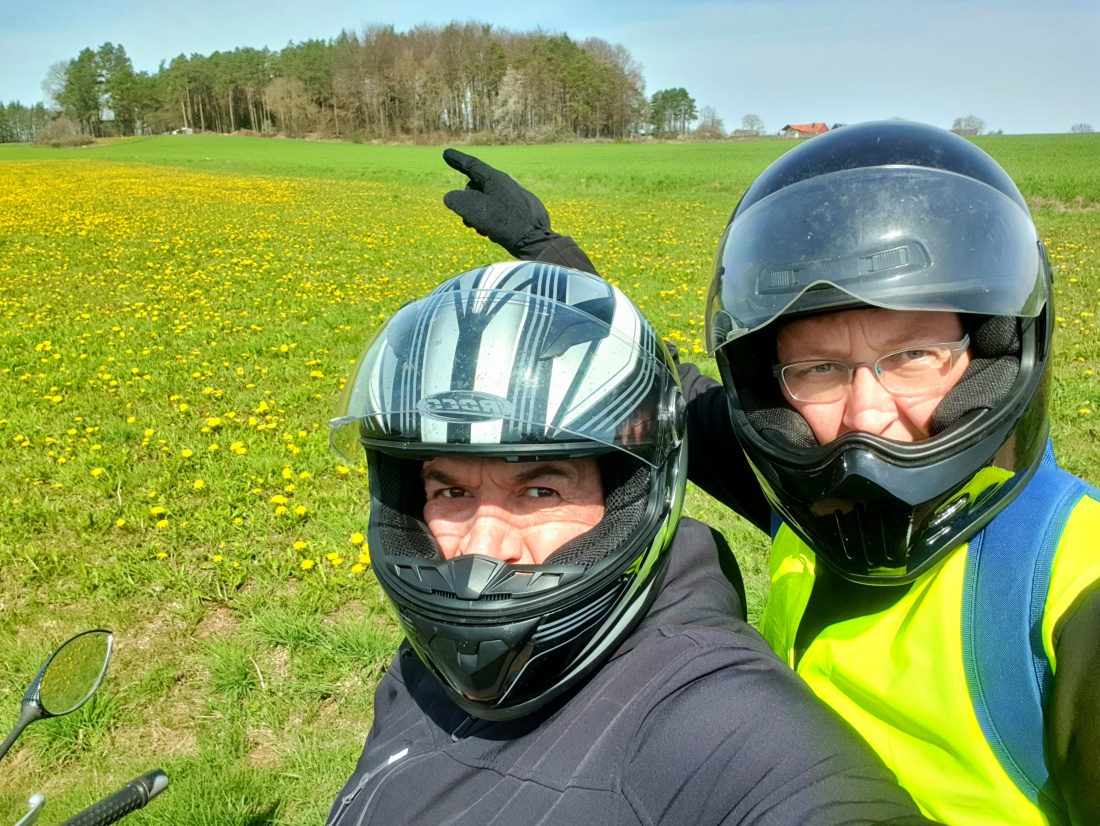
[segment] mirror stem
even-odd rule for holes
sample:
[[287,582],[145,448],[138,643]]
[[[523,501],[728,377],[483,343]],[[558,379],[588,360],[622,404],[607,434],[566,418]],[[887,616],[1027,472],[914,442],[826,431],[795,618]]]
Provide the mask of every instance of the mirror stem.
[[26,727],[30,723],[40,719],[42,715],[41,710],[36,703],[26,702],[22,705],[19,719],[10,733],[0,746],[0,760],[4,757],[12,745]]

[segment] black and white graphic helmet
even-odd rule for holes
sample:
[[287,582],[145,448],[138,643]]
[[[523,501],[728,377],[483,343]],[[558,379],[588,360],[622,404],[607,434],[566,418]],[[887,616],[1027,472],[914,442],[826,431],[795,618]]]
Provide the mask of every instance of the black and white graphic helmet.
[[[531,712],[575,684],[608,657],[642,617],[659,590],[680,511],[685,483],[684,408],[672,362],[648,322],[617,287],[586,273],[540,263],[510,263],[483,267],[449,279],[426,296],[403,307],[381,327],[349,377],[339,416],[330,421],[332,446],[352,462],[366,453],[370,474],[369,542],[375,574],[396,609],[411,644],[458,705],[479,718],[507,719]],[[475,554],[445,560],[423,520],[422,461],[439,456],[498,457],[517,462],[596,456],[605,492],[605,517],[595,527],[556,550],[540,565],[515,565]]]
[[[719,244],[707,309],[707,344],[716,355],[737,436],[773,509],[833,569],[851,581],[900,584],[914,579],[986,525],[1021,490],[1042,458],[1048,432],[1046,367],[1052,330],[1050,266],[1023,197],[1005,171],[975,144],[939,128],[891,120],[847,126],[812,139],[781,157],[760,175],[741,200]],[[818,445],[806,421],[784,400],[772,371],[777,331],[786,321],[808,315],[869,306],[904,311],[957,312],[970,337],[969,368],[932,414],[931,438],[909,444],[853,431],[826,445]]]

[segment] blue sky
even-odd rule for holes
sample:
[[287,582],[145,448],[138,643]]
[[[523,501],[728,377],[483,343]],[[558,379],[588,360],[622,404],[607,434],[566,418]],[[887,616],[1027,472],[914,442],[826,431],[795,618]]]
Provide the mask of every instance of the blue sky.
[[1096,0],[843,0],[692,0],[684,1],[545,0],[469,3],[411,0],[398,3],[373,0],[176,0],[0,0],[0,102],[42,100],[41,84],[52,64],[74,58],[82,47],[121,42],[138,70],[156,71],[159,62],[181,53],[208,53],[243,46],[280,48],[291,41],[331,37],[370,23],[393,23],[400,31],[425,22],[443,24],[452,20],[479,20],[504,28],[564,32],[577,39],[594,36],[626,46],[643,68],[648,92],[683,85],[701,106],[713,106],[730,129],[747,113],[759,114],[770,132],[788,123],[823,121],[829,123],[900,117],[949,127],[956,117],[973,114],[1007,133],[1064,132],[1081,121],[1100,129],[1100,3]]

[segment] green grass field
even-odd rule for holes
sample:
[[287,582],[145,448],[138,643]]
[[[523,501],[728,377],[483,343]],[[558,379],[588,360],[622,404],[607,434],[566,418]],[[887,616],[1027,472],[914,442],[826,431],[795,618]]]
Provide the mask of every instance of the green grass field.
[[[355,762],[371,720],[372,692],[399,638],[369,569],[363,468],[341,466],[327,446],[327,426],[347,371],[380,320],[445,277],[504,255],[445,210],[440,196],[463,181],[442,163],[439,149],[180,136],[120,140],[78,151],[0,145],[0,648],[0,727],[14,724],[22,691],[49,650],[80,629],[106,626],[117,634],[116,656],[101,694],[74,716],[33,726],[5,760],[0,823],[16,821],[35,790],[49,797],[43,822],[59,822],[131,778],[160,765],[172,778],[169,790],[129,824],[318,824]],[[604,274],[641,305],[661,333],[713,374],[702,351],[703,304],[715,242],[743,189],[791,143],[763,140],[737,143],[476,148],[473,153],[509,171],[548,202],[557,230],[575,236]],[[1053,364],[1052,430],[1063,466],[1096,483],[1100,288],[1100,138],[1094,135],[987,137],[978,141],[1017,178],[1056,266],[1058,329]],[[721,527],[737,552],[749,585],[751,617],[758,617],[767,590],[765,538],[695,491],[687,513]]]

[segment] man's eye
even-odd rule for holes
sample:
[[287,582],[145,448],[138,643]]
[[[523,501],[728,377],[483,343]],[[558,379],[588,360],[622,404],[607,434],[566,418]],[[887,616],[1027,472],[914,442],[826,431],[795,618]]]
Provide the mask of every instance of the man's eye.
[[914,348],[892,354],[882,359],[882,366],[887,369],[896,369],[907,366],[913,366],[917,363],[932,362],[936,360],[938,354],[936,350],[927,348]]
[[795,372],[795,379],[810,380],[830,377],[844,367],[834,362],[822,361],[824,362],[813,362],[799,365]]
[[541,487],[532,487],[525,490],[525,495],[532,498],[547,498],[557,496],[557,492],[553,489]]
[[436,496],[447,498],[460,498],[466,495],[466,491],[464,489],[456,487],[449,488],[443,488],[436,492]]

